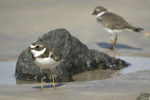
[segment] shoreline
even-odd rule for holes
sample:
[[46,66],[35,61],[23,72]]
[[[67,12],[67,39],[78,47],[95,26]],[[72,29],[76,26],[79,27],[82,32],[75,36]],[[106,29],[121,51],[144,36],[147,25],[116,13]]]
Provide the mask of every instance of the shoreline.
[[[127,67],[117,70],[113,70],[100,69],[100,68],[89,71],[85,71],[77,74],[75,74],[72,76],[72,80],[74,80],[74,82],[90,81],[106,79],[113,77],[116,77],[117,76],[131,74],[137,72],[142,72],[148,70],[150,70],[149,65],[150,67],[150,58],[142,57],[127,57],[117,56],[116,58],[122,59],[123,60],[131,64]],[[15,79],[15,77],[11,77],[15,75],[16,63],[18,61],[7,61],[5,62],[0,62],[1,67],[0,68],[1,72],[0,75],[0,77],[1,75],[0,80],[2,80],[4,81],[0,82],[0,84],[13,84],[17,83],[15,84],[24,83],[28,83],[28,80],[27,82],[22,80],[20,80],[20,82]],[[11,81],[11,82],[8,81],[12,80]],[[4,74],[7,73],[6,75]],[[4,80],[2,79],[6,79]]]
[[56,100],[64,100],[68,99],[75,100],[79,99],[80,100],[89,100],[94,99],[94,100],[98,99],[105,100],[136,100],[136,99],[141,93],[150,92],[149,90],[150,84],[149,85],[150,79],[149,81],[150,70],[146,70],[148,71],[138,72],[126,75],[122,75],[115,77],[107,79],[93,81],[77,82],[68,82],[56,83],[57,90],[56,88],[55,90],[49,89],[52,87],[52,83],[53,82],[44,84],[45,90],[39,90],[40,86],[40,83],[34,84],[29,84],[9,85],[4,85],[0,84],[0,98],[3,100],[13,100],[11,99],[20,100],[27,100],[25,99],[32,100],[40,100],[42,99],[47,100],[51,99]]
[[6,62],[13,61],[17,61],[19,59],[17,58],[13,57],[15,58],[12,58],[8,59],[10,58],[0,59],[0,62]]

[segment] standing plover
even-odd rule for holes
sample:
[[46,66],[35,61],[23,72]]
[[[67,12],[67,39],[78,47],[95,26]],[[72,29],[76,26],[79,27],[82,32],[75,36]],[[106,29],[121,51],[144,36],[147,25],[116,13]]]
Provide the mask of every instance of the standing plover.
[[[140,28],[138,28],[131,25],[127,22],[120,16],[110,12],[107,12],[107,9],[101,6],[99,6],[95,8],[93,14],[94,15],[96,15],[97,21],[101,28],[108,32],[111,39],[112,45],[111,49],[115,50],[115,47],[114,46],[117,40],[117,34],[119,33],[123,33],[129,31],[139,32],[144,29]],[[116,35],[115,38],[115,39],[111,36],[114,34]]]
[[[31,44],[30,47],[30,51],[32,54],[32,59],[33,59],[35,64],[40,67],[41,71],[41,90],[46,88],[43,87],[43,76],[42,69],[49,69],[51,70],[55,67],[61,62],[59,61],[62,61],[60,57],[56,54],[57,53],[53,51],[46,48],[43,44],[36,42],[35,42]],[[53,88],[51,89],[56,89],[54,81],[53,71],[52,73],[53,84]]]

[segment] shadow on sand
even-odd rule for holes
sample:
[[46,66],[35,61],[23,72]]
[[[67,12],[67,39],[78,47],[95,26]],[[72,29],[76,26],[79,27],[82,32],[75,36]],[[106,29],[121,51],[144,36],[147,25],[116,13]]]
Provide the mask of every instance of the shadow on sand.
[[[65,84],[66,83],[57,83],[59,84],[55,84],[55,86],[56,88],[61,86]],[[47,88],[52,88],[54,86],[52,85],[45,85],[42,87]],[[40,87],[42,86],[37,86],[32,88],[38,89],[42,88]]]
[[[142,48],[137,48],[126,45],[122,44],[117,44],[119,43],[115,44],[115,49],[127,49],[138,50],[142,50]],[[100,42],[102,43],[96,43],[97,45],[103,48],[109,48],[113,45],[112,44],[104,42]]]

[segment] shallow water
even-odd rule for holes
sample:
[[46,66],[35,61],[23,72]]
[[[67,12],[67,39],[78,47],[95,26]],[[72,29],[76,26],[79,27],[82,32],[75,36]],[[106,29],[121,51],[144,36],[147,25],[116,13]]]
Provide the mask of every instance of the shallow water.
[[0,84],[16,84],[15,75],[14,77],[15,73],[15,69],[16,61],[10,61],[8,62],[0,62]]
[[119,71],[121,72],[118,73],[125,74],[141,71],[148,70],[150,69],[150,58],[142,57],[117,57],[120,58],[126,61],[131,64],[130,66],[125,68]]
[[[126,61],[131,64],[131,65],[127,67],[120,70],[108,70],[98,69],[91,71],[87,71],[74,75],[73,76],[74,81],[78,82],[85,81],[99,80],[108,78],[117,76],[123,74],[127,74],[136,72],[141,71],[150,70],[150,58],[140,57],[116,57],[122,59]],[[16,61],[10,61],[8,62],[0,62],[0,84],[22,84],[37,83],[33,81],[28,81],[16,80],[14,74],[15,76],[15,73]]]
[[131,64],[131,65],[120,70],[109,70],[97,69],[93,71],[87,71],[77,74],[73,76],[73,79],[78,82],[85,81],[99,80],[109,78],[114,77],[119,75],[132,73],[140,71],[150,70],[150,58],[140,57],[122,57],[118,56],[115,58],[119,58],[124,60]]

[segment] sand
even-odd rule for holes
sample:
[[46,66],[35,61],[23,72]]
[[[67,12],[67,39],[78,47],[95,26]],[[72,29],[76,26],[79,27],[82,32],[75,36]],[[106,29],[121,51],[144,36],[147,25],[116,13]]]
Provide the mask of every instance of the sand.
[[150,79],[149,77],[150,73],[150,69],[149,71],[137,72],[132,74],[124,75],[119,76],[108,79],[93,81],[78,82],[58,83],[56,85],[57,89],[53,90],[51,89],[52,85],[52,83],[49,84],[49,83],[44,84],[45,90],[39,90],[40,86],[40,84],[31,84],[11,85],[0,85],[0,99],[3,100],[136,100],[137,97],[143,92],[149,92],[150,90]]

